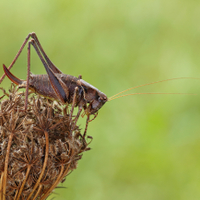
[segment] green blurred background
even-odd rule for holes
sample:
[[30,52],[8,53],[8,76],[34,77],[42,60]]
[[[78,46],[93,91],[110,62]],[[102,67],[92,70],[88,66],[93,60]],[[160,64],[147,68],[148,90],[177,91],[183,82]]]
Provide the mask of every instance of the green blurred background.
[[[76,76],[82,74],[84,80],[92,84],[109,96],[113,95],[127,88],[146,83],[174,77],[200,77],[200,1],[190,0],[176,0],[172,1],[158,0],[78,0],[68,1],[28,0],[8,1],[0,0],[0,65],[4,64],[9,65],[14,57],[25,38],[32,31],[36,32],[45,50],[56,66],[64,73]],[[126,97],[106,103],[95,120],[89,124],[88,134],[94,138],[91,144],[92,150],[85,153],[76,170],[68,176],[66,182],[60,185],[66,189],[56,189],[54,195],[56,200],[70,199],[75,200],[127,199],[142,200],[200,200],[200,109],[199,96],[200,80],[179,80],[157,84],[137,89],[132,92],[176,92],[197,93],[197,96],[187,95],[139,95]],[[25,49],[11,71],[19,78],[26,79],[26,73],[27,53]],[[32,49],[31,62],[31,71],[36,74],[46,73],[36,53]],[[6,88],[10,87],[10,81],[6,78],[0,86]],[[4,73],[0,66],[0,74]]]

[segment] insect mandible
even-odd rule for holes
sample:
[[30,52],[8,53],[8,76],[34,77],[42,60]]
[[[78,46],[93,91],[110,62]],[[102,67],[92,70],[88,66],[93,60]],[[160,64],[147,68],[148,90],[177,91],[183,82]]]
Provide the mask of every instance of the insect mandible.
[[[25,104],[24,109],[27,110],[28,94],[28,90],[31,90],[35,92],[44,96],[52,98],[61,102],[64,104],[71,104],[70,118],[72,116],[74,107],[78,107],[78,112],[76,116],[76,122],[80,116],[82,109],[87,116],[86,125],[84,133],[85,136],[87,130],[88,124],[91,120],[90,119],[90,115],[94,115],[94,118],[92,120],[96,117],[100,108],[108,101],[121,97],[130,95],[143,94],[167,94],[165,93],[135,93],[123,95],[119,96],[120,94],[133,89],[144,86],[161,82],[166,81],[177,79],[183,79],[184,77],[168,79],[145,84],[130,88],[119,93],[109,98],[102,92],[90,84],[83,80],[81,74],[77,77],[65,74],[64,74],[54,65],[45,52],[42,47],[34,31],[27,36],[19,50],[14,59],[8,68],[3,64],[4,73],[0,80],[0,84],[6,76],[14,83],[18,85],[21,88],[26,88],[25,100]],[[13,75],[10,70],[18,58],[21,53],[27,42],[28,42],[28,51],[27,76],[27,80],[22,80]],[[47,74],[41,75],[34,75],[30,73],[30,48],[32,44],[41,61],[46,70]],[[175,94],[182,94],[180,93],[172,93]]]

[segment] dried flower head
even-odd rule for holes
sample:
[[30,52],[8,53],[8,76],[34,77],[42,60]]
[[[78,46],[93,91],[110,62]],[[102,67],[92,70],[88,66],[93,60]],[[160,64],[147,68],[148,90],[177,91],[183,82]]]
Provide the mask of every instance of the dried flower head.
[[77,119],[76,115],[70,116],[69,113],[69,109],[66,105],[65,107],[56,102],[37,95],[29,95],[28,102],[28,108],[26,112],[24,110],[24,106],[25,96],[23,92],[19,93],[15,86],[12,86],[7,94],[3,88],[4,96],[8,96],[8,98],[1,101],[0,104],[0,171],[1,175],[0,180],[0,200],[15,200],[22,199],[31,200],[38,199],[45,200],[53,190],[59,183],[64,181],[66,176],[74,169],[77,167],[77,162],[82,156],[82,152],[89,150],[88,144],[80,131],[79,127],[76,125]]

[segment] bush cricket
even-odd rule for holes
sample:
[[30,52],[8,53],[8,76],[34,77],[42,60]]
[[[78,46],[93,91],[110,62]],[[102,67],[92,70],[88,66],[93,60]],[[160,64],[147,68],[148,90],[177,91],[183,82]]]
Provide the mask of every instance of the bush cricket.
[[[86,134],[88,123],[91,121],[96,117],[100,108],[108,101],[118,98],[130,95],[143,94],[184,94],[182,93],[137,93],[127,94],[119,96],[121,94],[127,91],[140,87],[166,81],[178,79],[187,79],[187,77],[173,78],[154,82],[145,84],[130,88],[119,93],[109,98],[102,92],[90,84],[83,80],[81,75],[78,76],[78,78],[70,75],[64,74],[54,65],[45,52],[42,47],[34,31],[27,36],[19,50],[14,59],[8,68],[3,64],[4,73],[0,80],[0,84],[6,76],[14,83],[18,85],[21,88],[26,88],[25,92],[25,101],[24,110],[27,111],[28,91],[30,90],[44,96],[52,98],[65,104],[71,104],[70,118],[73,113],[74,107],[78,107],[78,111],[75,122],[76,120],[76,123],[83,109],[85,113],[82,113],[82,116],[87,115],[85,131],[84,132],[84,137]],[[26,44],[28,42],[28,49],[27,51],[28,55],[27,72],[27,76],[26,80],[22,80],[13,75],[10,70],[18,58]],[[43,75],[35,75],[31,74],[30,69],[30,48],[32,44],[43,65],[47,73]],[[90,115],[94,115],[94,118],[90,121]]]

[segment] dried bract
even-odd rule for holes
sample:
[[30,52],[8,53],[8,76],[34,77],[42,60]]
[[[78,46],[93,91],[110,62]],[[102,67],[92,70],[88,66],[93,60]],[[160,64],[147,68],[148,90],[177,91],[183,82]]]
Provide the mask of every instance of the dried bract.
[[88,144],[80,131],[79,127],[76,125],[77,119],[76,115],[69,115],[70,112],[67,106],[61,106],[58,102],[35,95],[29,95],[27,111],[24,111],[24,106],[25,96],[23,92],[19,93],[13,85],[8,94],[3,89],[4,95],[9,98],[1,100],[0,105],[0,171],[1,175],[0,180],[0,200],[17,200],[22,199],[31,200],[38,199],[45,200],[53,190],[61,181],[65,180],[65,178],[71,171],[77,167],[77,162],[82,156],[82,152],[89,150]]

